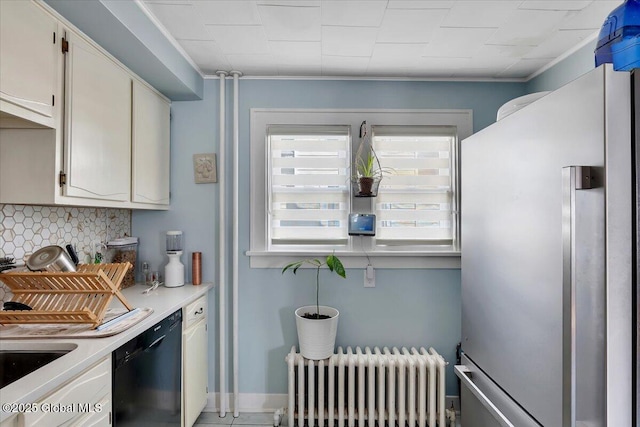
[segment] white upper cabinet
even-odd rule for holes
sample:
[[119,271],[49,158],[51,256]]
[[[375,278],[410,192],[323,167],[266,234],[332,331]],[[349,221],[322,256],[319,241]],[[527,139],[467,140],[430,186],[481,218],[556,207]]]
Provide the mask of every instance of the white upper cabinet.
[[119,201],[130,201],[131,167],[131,77],[125,70],[74,32],[67,30],[65,39],[68,43],[65,68],[65,148],[66,178],[65,195],[70,196]]
[[68,23],[43,2],[0,0],[0,203],[86,206],[116,208],[165,210],[169,208],[170,162],[170,101],[150,86],[84,34]]
[[132,202],[160,205],[169,205],[170,143],[170,105],[166,100],[141,83],[134,80],[133,87],[133,125],[132,158]]
[[[2,55],[0,63],[0,111],[51,128],[56,127],[54,102],[62,103],[60,99],[53,100],[60,86],[59,51],[58,21],[35,3],[28,1],[0,1],[0,51]],[[8,117],[3,114],[3,120]]]

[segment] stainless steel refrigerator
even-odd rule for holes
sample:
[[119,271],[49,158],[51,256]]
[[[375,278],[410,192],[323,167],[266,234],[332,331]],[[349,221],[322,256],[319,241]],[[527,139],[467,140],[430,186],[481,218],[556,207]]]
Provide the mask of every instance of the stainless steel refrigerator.
[[639,113],[632,96],[640,91],[640,78],[629,72],[615,72],[607,63],[462,141],[461,163],[462,305],[462,363],[454,369],[461,380],[461,427],[522,426],[566,427],[573,426],[599,426],[622,427],[637,425],[637,354],[638,190],[635,118]]

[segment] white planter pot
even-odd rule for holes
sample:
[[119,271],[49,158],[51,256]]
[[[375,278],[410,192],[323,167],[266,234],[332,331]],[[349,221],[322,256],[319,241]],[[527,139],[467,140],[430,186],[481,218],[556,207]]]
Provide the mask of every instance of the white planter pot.
[[303,357],[314,360],[318,360],[325,359],[331,356],[334,352],[339,313],[337,309],[331,307],[323,306],[319,306],[320,314],[331,316],[327,319],[309,319],[302,317],[306,313],[316,313],[317,309],[315,305],[299,307],[295,312],[296,322],[300,351]]

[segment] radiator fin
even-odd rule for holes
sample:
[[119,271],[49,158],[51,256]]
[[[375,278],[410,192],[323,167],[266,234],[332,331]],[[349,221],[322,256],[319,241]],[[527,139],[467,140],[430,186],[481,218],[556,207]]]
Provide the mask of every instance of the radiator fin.
[[445,427],[445,374],[446,360],[433,349],[382,348],[366,349],[347,347],[346,352],[339,346],[337,353],[325,360],[315,361],[303,358],[293,347],[285,359],[288,365],[288,414],[289,426],[308,427],[356,427],[374,426],[383,427]]

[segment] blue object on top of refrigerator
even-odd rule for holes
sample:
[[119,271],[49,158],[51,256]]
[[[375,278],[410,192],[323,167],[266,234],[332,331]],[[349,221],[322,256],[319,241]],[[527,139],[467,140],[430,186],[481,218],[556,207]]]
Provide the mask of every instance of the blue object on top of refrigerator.
[[597,46],[595,52],[595,63],[596,67],[604,63],[612,63],[614,70],[621,71],[631,70],[640,67],[640,0],[626,0],[623,4],[614,9],[608,16],[603,24],[599,34]]

